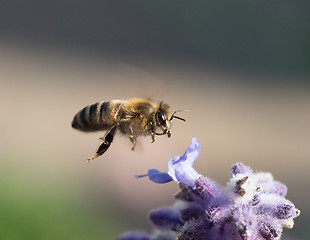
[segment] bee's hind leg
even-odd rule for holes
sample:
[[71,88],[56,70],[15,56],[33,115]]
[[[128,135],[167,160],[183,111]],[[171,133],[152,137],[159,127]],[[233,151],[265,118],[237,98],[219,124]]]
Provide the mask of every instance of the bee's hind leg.
[[110,145],[110,143],[104,142],[102,142],[97,149],[95,156],[92,157],[87,159],[88,163],[89,162],[97,158],[103,154],[108,149]]
[[110,146],[111,142],[112,143],[117,127],[118,126],[114,126],[105,136],[104,138],[99,138],[103,140],[103,141],[99,146],[97,149],[95,156],[88,158],[88,162],[89,162],[97,158],[106,152]]

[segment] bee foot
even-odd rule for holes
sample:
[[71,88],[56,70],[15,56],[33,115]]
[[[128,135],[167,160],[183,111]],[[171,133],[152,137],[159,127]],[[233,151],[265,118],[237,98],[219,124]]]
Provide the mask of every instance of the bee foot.
[[99,157],[99,155],[96,155],[92,157],[87,159],[88,164],[89,163],[93,160]]

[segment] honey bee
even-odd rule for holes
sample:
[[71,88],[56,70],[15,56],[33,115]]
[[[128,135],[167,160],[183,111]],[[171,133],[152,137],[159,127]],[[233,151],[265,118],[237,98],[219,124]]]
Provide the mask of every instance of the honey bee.
[[155,142],[155,135],[164,135],[171,136],[171,121],[175,118],[184,121],[186,120],[175,115],[178,112],[190,110],[188,109],[177,110],[171,114],[169,105],[163,102],[157,103],[147,99],[141,98],[133,98],[135,99],[123,100],[102,101],[85,107],[76,114],[72,122],[72,127],[83,132],[107,131],[104,137],[99,139],[104,141],[98,146],[95,156],[88,158],[88,162],[102,155],[107,151],[111,144],[117,131],[124,135],[127,135],[133,145],[132,150],[135,148],[138,136],[151,136],[152,142]]

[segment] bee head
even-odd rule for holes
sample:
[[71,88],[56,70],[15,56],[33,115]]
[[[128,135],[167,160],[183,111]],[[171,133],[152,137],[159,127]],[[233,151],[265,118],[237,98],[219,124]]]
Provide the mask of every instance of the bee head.
[[170,109],[168,105],[162,102],[161,102],[158,109],[155,114],[156,125],[160,127],[162,131],[162,133],[157,133],[157,135],[161,135],[168,134],[168,136],[169,138],[171,134],[170,131],[170,119],[168,118],[169,110]]
[[162,131],[162,133],[154,133],[157,135],[162,135],[167,134],[169,138],[171,135],[171,129],[170,131],[171,125],[171,121],[175,118],[180,120],[185,121],[185,119],[175,115],[177,114],[177,113],[185,111],[189,111],[191,109],[184,109],[178,110],[174,112],[173,113],[169,119],[168,116],[170,112],[170,107],[166,104],[162,102],[161,101],[159,108],[156,112],[155,115],[156,125],[160,127]]

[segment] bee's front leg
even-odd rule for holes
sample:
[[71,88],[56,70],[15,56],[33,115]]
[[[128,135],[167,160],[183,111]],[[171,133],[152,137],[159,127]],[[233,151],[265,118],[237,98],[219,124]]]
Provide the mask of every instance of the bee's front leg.
[[109,132],[108,131],[104,138],[99,138],[103,140],[103,141],[99,146],[97,149],[95,156],[88,158],[88,162],[89,162],[97,158],[106,152],[110,146],[111,142],[112,143],[117,127],[118,126],[114,126]]
[[154,130],[153,123],[151,120],[149,123],[150,129],[149,130],[152,140],[151,144],[152,143],[155,142],[155,134]]
[[152,140],[152,142],[151,143],[155,142],[155,133],[152,131],[150,131],[151,136]]
[[172,137],[171,136],[171,132],[170,129],[167,133],[168,138]]
[[130,140],[133,144],[133,148],[132,146],[131,150],[134,150],[136,145],[136,143],[137,141],[135,136],[131,135],[129,136],[130,138]]

